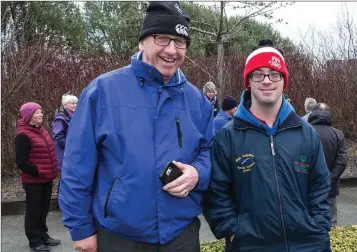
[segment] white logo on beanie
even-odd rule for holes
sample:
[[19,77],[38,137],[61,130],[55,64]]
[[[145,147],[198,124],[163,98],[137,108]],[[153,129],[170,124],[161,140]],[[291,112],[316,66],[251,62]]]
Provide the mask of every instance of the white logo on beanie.
[[276,67],[280,69],[281,68],[280,59],[274,56],[272,56],[272,58],[268,63],[271,65]]
[[175,27],[176,32],[179,34],[183,35],[188,36],[188,28],[185,26],[181,24],[177,24]]
[[177,4],[178,3],[174,4],[174,7],[179,11],[177,12],[181,12],[179,13],[182,14],[182,11],[179,5]]

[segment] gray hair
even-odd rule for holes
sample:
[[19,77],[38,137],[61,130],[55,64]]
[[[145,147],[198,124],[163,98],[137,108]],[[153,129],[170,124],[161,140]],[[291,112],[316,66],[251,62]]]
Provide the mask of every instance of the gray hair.
[[78,102],[78,98],[76,96],[68,94],[66,94],[62,96],[62,104],[65,105],[69,103],[76,103]]
[[306,98],[305,102],[304,104],[306,108],[306,112],[312,112],[313,108],[316,106],[317,102],[314,98]]
[[203,93],[206,94],[209,92],[212,92],[216,93],[217,91],[216,92],[216,87],[214,83],[212,82],[207,82],[203,87]]

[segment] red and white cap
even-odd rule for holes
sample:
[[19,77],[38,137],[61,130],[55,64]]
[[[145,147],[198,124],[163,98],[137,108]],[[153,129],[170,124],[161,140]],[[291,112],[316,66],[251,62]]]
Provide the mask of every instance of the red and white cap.
[[283,57],[281,53],[276,49],[272,47],[262,47],[252,52],[249,56],[248,56],[244,70],[244,84],[246,89],[250,91],[249,82],[249,74],[255,70],[264,67],[268,67],[283,74],[284,74],[284,89],[286,89],[288,85],[288,71]]

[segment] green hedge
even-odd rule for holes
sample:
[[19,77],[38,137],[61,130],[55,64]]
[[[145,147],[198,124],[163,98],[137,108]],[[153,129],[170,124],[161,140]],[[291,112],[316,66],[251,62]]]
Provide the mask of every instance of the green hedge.
[[[357,225],[355,226],[342,227],[332,228],[330,233],[332,252],[357,252]],[[220,241],[208,242],[203,242],[201,245],[201,252],[220,252],[224,251],[224,240],[218,240]]]

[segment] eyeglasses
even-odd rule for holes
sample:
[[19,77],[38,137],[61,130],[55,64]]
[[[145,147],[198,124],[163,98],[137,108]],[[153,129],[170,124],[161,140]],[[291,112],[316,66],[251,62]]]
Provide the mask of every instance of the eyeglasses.
[[163,35],[152,35],[154,38],[155,45],[156,44],[160,46],[168,46],[172,40],[173,42],[174,40],[174,44],[177,49],[186,49],[189,41],[185,39],[181,38],[171,38],[167,36]]
[[282,76],[284,75],[278,72],[271,72],[268,74],[258,73],[254,73],[250,74],[250,79],[255,82],[259,82],[264,80],[266,76],[268,76],[269,80],[273,82],[277,82],[281,80],[282,80]]

